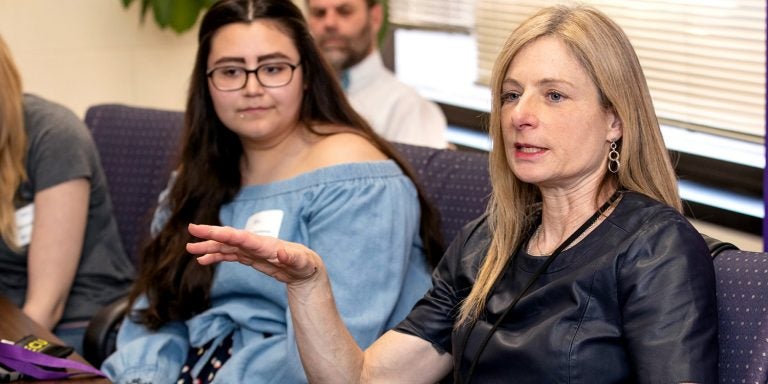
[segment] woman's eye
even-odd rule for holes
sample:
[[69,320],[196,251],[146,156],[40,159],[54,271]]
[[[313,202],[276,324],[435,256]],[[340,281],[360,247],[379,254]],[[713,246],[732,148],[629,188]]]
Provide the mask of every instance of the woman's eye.
[[548,96],[551,101],[559,102],[560,101],[564,98],[562,94],[558,92],[554,91],[552,91],[548,93]]
[[519,93],[515,92],[506,92],[501,95],[501,100],[502,104],[503,104],[516,101],[520,97]]
[[225,67],[220,70],[221,74],[227,77],[237,77],[243,74],[244,70],[242,68],[236,67]]
[[266,74],[272,75],[277,74],[286,69],[286,66],[281,64],[277,64],[273,65],[268,65],[261,68],[261,71]]

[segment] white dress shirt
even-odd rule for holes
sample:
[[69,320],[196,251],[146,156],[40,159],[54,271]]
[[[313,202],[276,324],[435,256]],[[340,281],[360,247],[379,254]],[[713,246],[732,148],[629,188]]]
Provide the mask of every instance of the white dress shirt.
[[448,144],[445,136],[446,128],[446,119],[440,108],[434,103],[424,98],[414,89],[398,80],[383,64],[379,51],[374,51],[361,62],[347,70],[345,74],[349,82],[346,93],[354,109],[365,118],[376,132],[389,141],[439,148],[445,148]]

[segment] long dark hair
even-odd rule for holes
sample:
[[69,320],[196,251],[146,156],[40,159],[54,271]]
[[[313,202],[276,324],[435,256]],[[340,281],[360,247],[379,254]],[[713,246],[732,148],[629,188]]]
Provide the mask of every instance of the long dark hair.
[[232,200],[241,187],[240,160],[244,152],[239,138],[221,122],[214,110],[207,82],[206,70],[212,37],[219,28],[232,23],[250,23],[259,19],[271,20],[292,39],[301,55],[301,68],[305,85],[299,120],[313,132],[319,134],[312,128],[317,125],[350,127],[351,131],[365,137],[375,146],[398,164],[403,171],[417,186],[421,208],[421,233],[428,261],[434,266],[442,254],[443,248],[437,211],[429,204],[412,170],[388,142],[379,137],[350,106],[331,68],[322,57],[309,32],[301,11],[289,0],[223,0],[214,4],[203,17],[198,36],[198,49],[189,87],[185,119],[183,146],[177,166],[178,174],[169,196],[171,214],[166,226],[143,248],[139,275],[130,293],[131,307],[140,295],[146,295],[148,307],[133,314],[133,318],[151,329],[156,329],[167,322],[187,319],[211,306],[209,293],[213,278],[213,266],[200,266],[185,249],[185,244],[194,240],[187,230],[188,222],[221,225],[218,216],[220,207]]

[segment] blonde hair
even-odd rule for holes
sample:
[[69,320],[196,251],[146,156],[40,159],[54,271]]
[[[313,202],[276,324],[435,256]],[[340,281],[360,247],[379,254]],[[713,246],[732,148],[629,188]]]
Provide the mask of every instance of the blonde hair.
[[617,174],[606,172],[598,196],[613,186],[641,193],[682,211],[682,204],[678,195],[676,177],[661,132],[644,75],[631,43],[618,25],[602,13],[591,7],[579,5],[575,6],[556,6],[545,8],[521,24],[508,38],[494,65],[491,82],[492,106],[489,122],[489,132],[494,144],[490,154],[490,173],[493,190],[488,208],[488,218],[492,236],[489,250],[480,268],[475,284],[460,308],[457,326],[473,322],[480,316],[495,282],[500,276],[531,225],[531,209],[540,199],[539,190],[533,185],[525,183],[516,178],[509,167],[503,145],[501,121],[500,116],[502,83],[511,62],[520,49],[543,36],[556,37],[566,44],[580,62],[598,89],[602,106],[616,114],[622,123],[623,134],[618,143],[622,167]]
[[21,79],[10,53],[9,49],[4,40],[0,37],[0,90],[0,233],[3,240],[11,249],[18,250],[16,235],[15,208],[14,201],[18,187],[27,177],[24,164],[27,144],[26,133],[24,129]]

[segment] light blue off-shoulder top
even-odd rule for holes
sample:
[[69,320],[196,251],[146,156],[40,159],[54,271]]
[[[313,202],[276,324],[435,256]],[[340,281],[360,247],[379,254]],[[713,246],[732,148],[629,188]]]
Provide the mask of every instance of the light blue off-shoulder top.
[[[420,208],[415,187],[394,162],[384,161],[345,164],[323,168],[286,180],[263,185],[244,186],[233,201],[220,208],[220,219],[223,225],[247,229],[256,233],[306,245],[322,257],[329,273],[337,305],[345,323],[361,347],[367,347],[380,335],[403,319],[415,303],[432,286],[419,234]],[[169,323],[154,333],[128,319],[122,324],[118,337],[118,349],[101,367],[114,383],[154,383],[175,382],[190,347],[202,346],[211,339],[215,342],[234,331],[233,355],[216,374],[216,383],[305,383],[306,379],[299,358],[284,285],[249,267],[236,263],[223,263],[217,266],[211,292],[212,306],[204,312],[184,322]],[[155,224],[164,223],[168,209],[158,209]],[[137,308],[147,304],[139,301]]]

